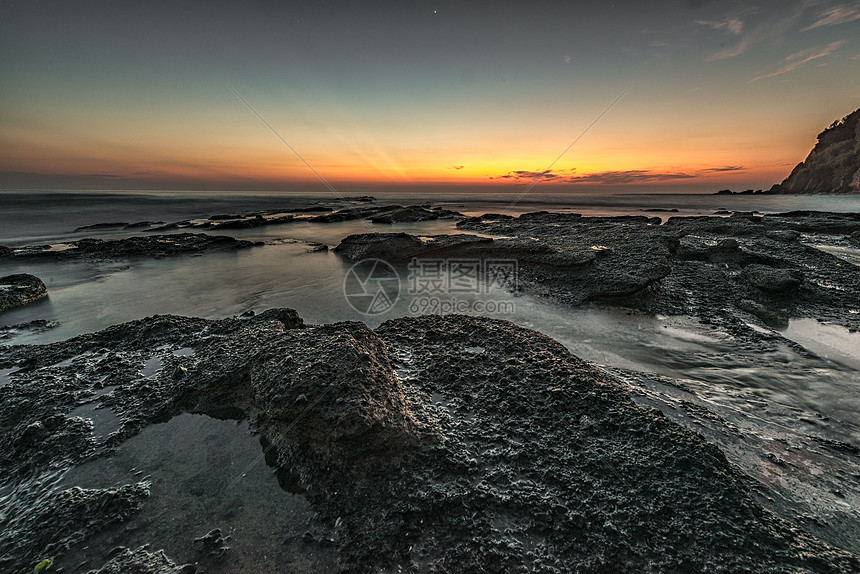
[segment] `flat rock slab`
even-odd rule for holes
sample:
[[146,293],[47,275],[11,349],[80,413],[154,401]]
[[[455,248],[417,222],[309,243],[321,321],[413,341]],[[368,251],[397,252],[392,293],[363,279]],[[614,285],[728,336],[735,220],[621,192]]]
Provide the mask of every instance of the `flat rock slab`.
[[63,260],[86,259],[110,260],[140,257],[161,258],[175,255],[201,253],[218,250],[235,250],[260,245],[260,243],[236,239],[228,236],[199,233],[178,233],[174,234],[158,234],[143,236],[137,236],[115,240],[107,240],[88,238],[64,244],[58,249],[48,245],[29,246],[11,250],[5,257],[24,258],[32,258],[42,260]]
[[[669,421],[659,411],[636,407],[619,379],[577,358],[553,339],[505,321],[463,316],[427,316],[392,320],[373,330],[358,322],[306,327],[293,310],[271,310],[256,316],[218,320],[157,316],[49,345],[0,348],[0,368],[13,369],[0,400],[0,471],[22,487],[0,522],[0,564],[4,570],[26,569],[50,554],[62,568],[62,545],[123,521],[145,497],[146,484],[121,486],[134,496],[118,506],[68,505],[82,494],[50,495],[37,487],[54,471],[105,454],[144,427],[185,412],[250,417],[266,446],[266,458],[294,491],[303,491],[322,522],[330,525],[342,572],[393,571],[678,572],[852,572],[860,569],[860,556],[832,547],[764,509],[750,493],[755,484],[701,436]],[[155,552],[122,550],[101,571],[182,571]],[[122,424],[103,444],[91,440],[92,425],[66,414],[85,403],[112,409]],[[73,512],[79,517],[76,524],[50,518]],[[195,525],[204,531],[230,525]],[[110,501],[110,492],[92,492]]]

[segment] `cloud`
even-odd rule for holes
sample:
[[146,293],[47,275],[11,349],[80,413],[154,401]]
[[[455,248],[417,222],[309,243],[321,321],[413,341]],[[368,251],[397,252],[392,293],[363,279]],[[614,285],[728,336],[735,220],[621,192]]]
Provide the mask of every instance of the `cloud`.
[[741,172],[746,170],[746,168],[742,166],[724,166],[720,167],[707,168],[699,172],[702,173],[706,173],[729,172]]
[[457,170],[461,170],[466,166],[462,165],[452,165],[448,167],[450,168],[449,169]]
[[700,20],[695,22],[697,24],[710,27],[715,30],[726,31],[736,36],[738,36],[742,34],[744,26],[744,21],[737,17],[732,17],[722,21],[704,21]]
[[545,180],[552,180],[561,177],[550,170],[541,171],[519,170],[508,172],[507,173],[496,177],[502,179],[511,179],[515,181],[529,180],[534,180],[538,178]]
[[819,59],[833,54],[846,42],[843,40],[830,43],[826,46],[820,46],[807,49],[793,54],[785,58],[781,67],[772,72],[758,76],[750,80],[749,83],[759,80],[784,74],[792,71],[811,61]]
[[713,54],[705,59],[709,62],[732,58],[740,55],[744,53],[755,43],[757,39],[755,35],[751,34],[741,39],[741,40],[737,45],[720,51]]
[[753,46],[764,43],[772,43],[778,45],[785,41],[785,35],[794,29],[798,21],[809,7],[809,2],[801,1],[799,5],[793,4],[784,9],[774,10],[767,10],[752,8],[747,8],[721,20],[715,21],[698,20],[694,23],[723,32],[736,39],[736,43],[709,56],[705,60],[710,62],[737,57],[749,51]]
[[586,183],[601,185],[619,185],[666,182],[675,180],[692,179],[718,173],[724,173],[741,172],[747,169],[742,166],[719,166],[706,168],[691,172],[679,172],[655,171],[644,169],[608,171],[580,174],[574,174],[575,169],[561,170],[562,173],[543,172],[524,170],[511,171],[499,176],[489,178],[492,179],[509,179],[517,182],[524,181],[532,181],[543,174],[542,179],[562,183],[573,183],[577,184]]
[[822,12],[814,23],[801,30],[803,32],[822,27],[832,26],[850,22],[860,19],[860,6],[857,5],[853,6],[837,6],[827,9]]
[[666,173],[654,172],[647,170],[626,170],[624,171],[609,171],[579,175],[569,178],[569,182],[574,183],[617,184],[625,184],[655,182],[682,179],[687,179],[696,178],[695,174],[676,172]]
[[671,46],[668,43],[663,41],[656,40],[651,42],[650,46],[654,48],[667,48]]

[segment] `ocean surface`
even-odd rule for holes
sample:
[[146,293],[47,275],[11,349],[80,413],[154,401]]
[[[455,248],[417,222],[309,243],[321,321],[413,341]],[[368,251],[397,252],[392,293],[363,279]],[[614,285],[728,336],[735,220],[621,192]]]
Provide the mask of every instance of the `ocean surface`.
[[[344,206],[342,198],[356,194],[284,192],[121,191],[111,192],[61,191],[0,191],[0,245],[19,245],[41,243],[72,237],[92,236],[92,232],[76,234],[72,231],[79,227],[100,223],[151,221],[175,221],[219,214],[295,207],[319,203],[337,208]],[[805,210],[860,212],[860,195],[796,196],[628,193],[624,194],[547,192],[536,189],[526,194],[508,191],[492,192],[459,191],[427,193],[372,192],[378,204],[419,204],[429,202],[470,215],[477,215],[490,212],[516,214],[545,210],[593,215],[710,215],[719,210],[757,211],[765,213]],[[677,213],[653,211],[678,209]]]
[[[655,317],[628,310],[590,305],[574,308],[550,300],[493,289],[486,293],[448,295],[436,301],[409,291],[409,278],[400,274],[398,297],[392,306],[379,314],[362,314],[345,295],[352,265],[331,251],[311,251],[312,242],[334,246],[351,233],[400,231],[423,236],[458,232],[453,221],[380,225],[354,221],[327,224],[302,222],[223,232],[234,237],[265,242],[262,246],[237,251],[115,262],[0,262],[0,276],[25,272],[41,277],[49,289],[48,299],[0,314],[0,329],[40,319],[58,323],[54,328],[41,331],[7,329],[1,344],[48,343],[152,314],[176,314],[217,318],[274,307],[294,307],[308,324],[355,320],[374,327],[391,318],[422,313],[455,311],[506,319],[556,338],[573,353],[621,375],[634,371],[653,377],[667,376],[684,383],[703,407],[744,431],[745,446],[736,451],[718,435],[712,437],[731,459],[755,477],[760,464],[749,452],[786,440],[801,442],[810,435],[860,446],[860,334],[807,319],[794,319],[781,335],[784,342],[763,355],[690,317]],[[319,203],[339,208],[343,202],[330,195],[292,193],[164,192],[0,192],[0,245],[58,244],[86,237],[119,238],[137,233],[123,229],[75,231],[79,227],[103,223],[170,222],[221,214],[292,208]],[[860,196],[729,196],[678,194],[576,195],[532,192],[511,206],[519,194],[453,193],[428,195],[375,193],[377,204],[431,203],[472,215],[490,212],[515,214],[543,210],[599,215],[640,215],[659,216],[712,215],[725,209],[768,213],[801,210],[860,212]],[[184,414],[174,425],[149,429],[123,447],[130,461],[109,461],[66,477],[63,483],[96,486],[127,480],[132,467],[145,468],[149,450],[167,439],[146,437],[176,434],[191,443],[199,433],[217,435],[230,426]],[[159,525],[175,494],[168,489],[141,518],[140,540],[170,549],[175,540]],[[265,510],[238,518],[235,526],[253,533],[259,543],[237,551],[250,558],[266,551],[272,556],[285,552],[277,539],[265,543]],[[657,378],[639,380],[628,376],[632,394],[645,406],[672,404],[676,390],[658,391]],[[244,458],[228,463],[236,468],[260,457],[255,441],[246,441],[247,425],[224,436],[247,446]],[[829,520],[860,520],[857,509],[843,510],[821,489],[814,494],[833,507]],[[213,501],[192,518],[221,524],[228,510]],[[821,246],[858,265],[860,253],[838,246]],[[275,488],[267,470],[261,468],[252,491]],[[182,478],[185,466],[176,463],[162,480],[165,485]],[[303,517],[307,505],[296,498],[287,511]],[[105,552],[121,541],[110,538],[92,547]],[[0,392],[8,380],[10,369],[0,370]],[[239,493],[252,510],[254,497]],[[796,343],[813,352],[799,354]]]

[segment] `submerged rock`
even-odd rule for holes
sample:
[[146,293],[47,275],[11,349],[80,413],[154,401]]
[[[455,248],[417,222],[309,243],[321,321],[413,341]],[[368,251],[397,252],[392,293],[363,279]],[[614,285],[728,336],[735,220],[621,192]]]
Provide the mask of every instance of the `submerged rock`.
[[28,274],[16,274],[0,277],[0,312],[16,307],[28,304],[48,296],[47,290],[42,280],[35,276]]
[[[0,348],[0,368],[15,368],[0,398],[0,471],[23,487],[30,498],[14,495],[18,507],[58,508],[48,490],[34,486],[49,479],[48,473],[105,454],[147,425],[186,412],[249,417],[261,435],[266,461],[288,476],[291,490],[304,492],[320,519],[334,530],[341,571],[501,571],[664,572],[668,571],[851,572],[860,568],[859,556],[830,546],[764,509],[750,491],[767,492],[729,463],[720,451],[697,434],[671,422],[657,411],[636,407],[619,379],[571,355],[553,339],[504,321],[464,316],[398,318],[372,330],[357,322],[305,327],[293,310],[272,310],[252,316],[213,320],[158,315],[59,343]],[[64,568],[62,541],[86,537],[128,511],[83,504],[74,506],[78,522],[58,520],[48,528],[20,513],[0,515],[0,548],[9,549],[0,562],[5,570],[24,569],[56,547],[56,565]],[[120,549],[99,572],[185,572],[157,552]],[[91,439],[91,425],[67,414],[87,400],[115,412],[122,425],[102,443]],[[198,543],[217,552],[226,547],[223,535],[213,531]],[[145,363],[161,365],[153,374],[142,375]],[[225,525],[197,524],[201,532]]]

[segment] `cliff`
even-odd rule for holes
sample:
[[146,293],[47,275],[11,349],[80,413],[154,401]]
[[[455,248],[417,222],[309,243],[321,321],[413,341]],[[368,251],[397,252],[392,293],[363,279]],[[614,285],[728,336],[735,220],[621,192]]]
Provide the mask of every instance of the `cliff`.
[[770,193],[790,193],[803,194],[826,193],[860,193],[860,109],[839,120],[835,121],[818,136],[817,143],[804,162],[797,165],[782,183],[773,186]]

